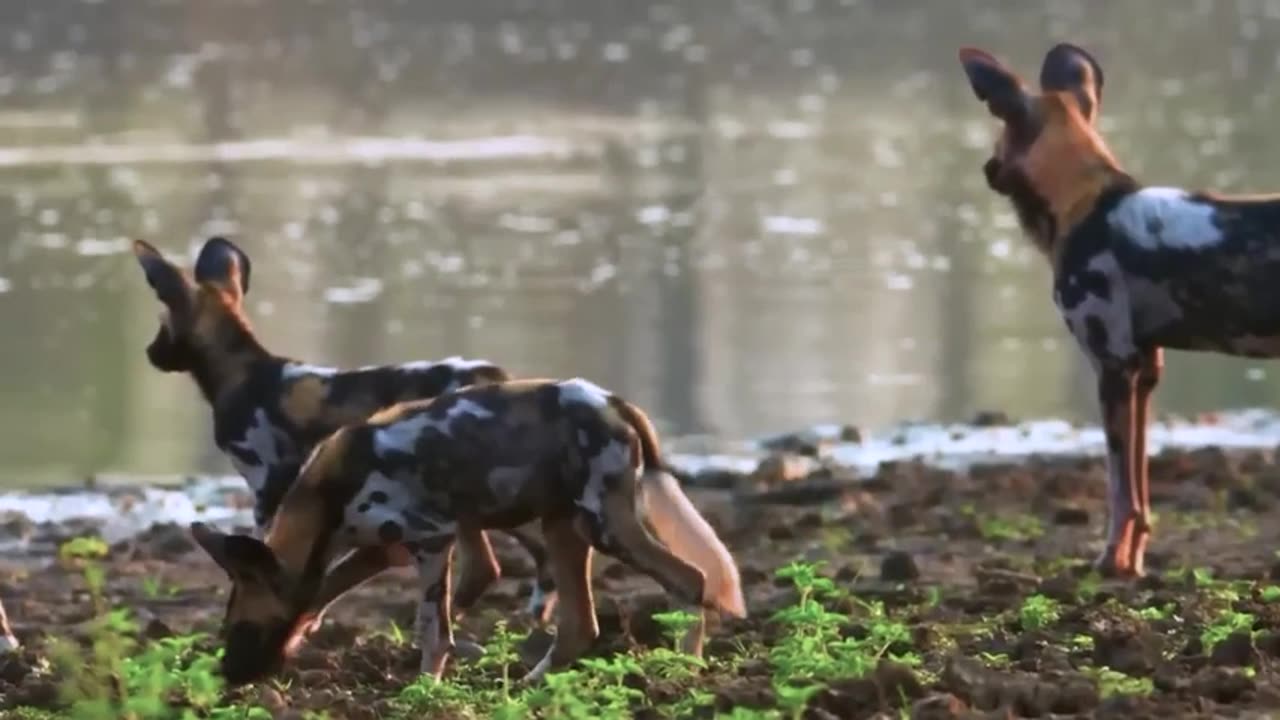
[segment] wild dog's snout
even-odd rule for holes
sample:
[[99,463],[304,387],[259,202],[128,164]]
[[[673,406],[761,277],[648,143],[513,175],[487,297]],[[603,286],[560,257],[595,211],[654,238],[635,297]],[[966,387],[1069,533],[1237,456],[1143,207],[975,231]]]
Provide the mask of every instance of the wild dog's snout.
[[287,642],[288,626],[282,623],[279,628],[271,628],[252,622],[236,622],[228,628],[224,653],[221,664],[221,671],[227,684],[233,686],[256,682],[275,674],[283,665],[283,649]]
[[983,173],[989,188],[1001,194],[1008,194],[1006,185],[1001,178],[1002,163],[996,158],[992,157],[985,162],[983,166]]

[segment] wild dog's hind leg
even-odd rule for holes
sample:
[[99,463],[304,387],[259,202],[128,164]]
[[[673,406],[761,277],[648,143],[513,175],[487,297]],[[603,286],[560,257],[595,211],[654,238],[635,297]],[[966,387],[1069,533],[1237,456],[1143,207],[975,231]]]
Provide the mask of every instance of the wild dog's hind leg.
[[535,561],[535,575],[534,586],[527,607],[527,612],[542,623],[548,622],[555,609],[558,600],[553,570],[548,561],[547,552],[541,544],[527,533],[518,529],[510,529],[503,532],[516,540]]
[[1095,567],[1105,576],[1132,576],[1136,574],[1133,564],[1136,525],[1141,513],[1139,506],[1139,492],[1135,486],[1136,475],[1134,462],[1135,434],[1137,369],[1118,363],[1101,363],[1098,373],[1098,390],[1107,447],[1108,499],[1108,528],[1106,546],[1095,562]]
[[0,602],[0,653],[9,652],[15,650],[20,647],[18,642],[12,631],[2,602]]
[[1130,565],[1134,574],[1140,576],[1145,574],[1145,551],[1151,534],[1149,461],[1146,443],[1150,408],[1152,396],[1163,374],[1163,353],[1159,347],[1143,353],[1135,382],[1134,423],[1131,466],[1134,474],[1134,486],[1137,491],[1136,501],[1137,513],[1130,549]]
[[591,568],[591,548],[584,536],[575,528],[571,516],[544,518],[542,526],[551,568],[559,594],[557,632],[552,646],[538,664],[522,678],[522,682],[533,682],[542,678],[549,670],[562,667],[574,661],[589,649],[599,635],[599,631],[590,582]]
[[452,538],[433,538],[424,542],[408,543],[418,564],[422,593],[417,612],[415,633],[421,653],[421,672],[439,681],[454,644],[450,608],[450,574],[453,546]]

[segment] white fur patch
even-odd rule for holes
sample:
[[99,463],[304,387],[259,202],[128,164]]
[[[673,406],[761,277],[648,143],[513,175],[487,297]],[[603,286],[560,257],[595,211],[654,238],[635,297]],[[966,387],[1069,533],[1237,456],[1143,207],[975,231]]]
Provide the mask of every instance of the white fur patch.
[[561,405],[577,402],[590,405],[597,408],[606,408],[611,393],[595,384],[582,378],[575,378],[559,383],[561,394]]
[[[406,485],[378,472],[374,472],[367,477],[360,491],[344,510],[344,519],[347,526],[356,528],[354,535],[346,539],[358,544],[371,544],[379,541],[379,529],[384,522],[390,521],[400,526],[406,537],[411,534],[404,516],[405,510],[412,507],[416,500]],[[371,495],[377,491],[386,496],[385,502],[372,502]],[[364,512],[360,512],[361,506],[367,506]]]
[[414,361],[395,366],[400,369],[410,371],[419,371],[428,370],[437,366],[444,365],[460,372],[489,366],[493,364],[489,361],[476,359],[466,359],[459,356],[451,356],[435,361]]
[[1107,221],[1112,228],[1122,233],[1145,250],[1167,249],[1196,250],[1213,246],[1223,241],[1223,233],[1213,223],[1216,210],[1212,205],[1191,201],[1189,193],[1181,189],[1169,187],[1154,187],[1141,190],[1125,198],[1108,214]]
[[254,453],[259,459],[258,464],[249,464],[242,461],[233,453],[226,453],[236,470],[244,477],[252,491],[256,493],[262,489],[266,482],[269,467],[279,463],[281,459],[276,443],[275,431],[263,409],[258,409],[255,413],[254,420],[246,429],[243,438],[239,441],[228,443],[233,447]]
[[[1109,290],[1107,299],[1095,294],[1089,294],[1073,308],[1061,310],[1070,330],[1096,369],[1101,359],[1095,355],[1095,350],[1101,350],[1112,358],[1126,358],[1134,356],[1138,351],[1133,338],[1133,317],[1131,301],[1124,276],[1114,255],[1107,251],[1092,258],[1087,267],[1090,271],[1100,274],[1106,278]],[[1088,329],[1091,318],[1101,323],[1106,332],[1106,347],[1098,349],[1090,347]]]
[[451,435],[451,425],[459,417],[467,415],[480,419],[490,419],[494,414],[488,409],[470,400],[463,399],[451,405],[443,419],[435,419],[428,411],[420,411],[409,417],[378,429],[374,435],[375,454],[381,457],[390,452],[412,454],[417,440],[425,429],[432,428],[446,435]]
[[283,367],[282,374],[282,378],[287,381],[310,376],[330,377],[338,373],[339,369],[333,367],[312,365],[301,363],[288,363]]

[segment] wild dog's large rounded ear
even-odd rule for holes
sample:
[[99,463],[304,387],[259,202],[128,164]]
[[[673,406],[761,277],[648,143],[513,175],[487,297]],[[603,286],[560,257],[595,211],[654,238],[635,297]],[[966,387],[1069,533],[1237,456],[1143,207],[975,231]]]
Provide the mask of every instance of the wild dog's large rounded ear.
[[225,571],[234,578],[252,574],[267,578],[274,577],[281,570],[274,553],[261,541],[245,535],[223,533],[199,521],[190,524],[192,536],[200,547]]
[[180,270],[169,262],[155,247],[140,239],[135,239],[132,244],[132,249],[143,271],[147,281],[161,301],[171,307],[185,299],[187,282]]
[[231,569],[228,563],[225,541],[228,535],[217,530],[202,522],[195,521],[190,524],[190,530],[193,538],[200,547],[221,567],[231,575]]
[[1081,112],[1091,123],[1095,120],[1100,108],[1104,77],[1101,66],[1091,54],[1078,46],[1064,42],[1056,45],[1047,52],[1043,61],[1040,76],[1040,88],[1046,92],[1069,92],[1076,101]]
[[986,103],[991,113],[1007,123],[1017,123],[1025,120],[1030,115],[1031,101],[1020,78],[989,53],[975,48],[966,47],[959,50],[958,56],[977,98]]
[[222,237],[213,237],[206,242],[197,258],[194,272],[196,280],[201,283],[209,283],[219,286],[240,298],[246,294],[249,288],[251,265],[248,255],[232,242]]

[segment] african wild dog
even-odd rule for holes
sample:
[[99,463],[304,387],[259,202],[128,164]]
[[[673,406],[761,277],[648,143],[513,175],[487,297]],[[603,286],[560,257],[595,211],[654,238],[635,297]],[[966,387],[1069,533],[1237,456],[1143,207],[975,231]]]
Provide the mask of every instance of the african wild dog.
[[[234,587],[223,625],[227,630],[222,672],[231,685],[260,680],[281,668],[316,611],[346,592],[352,583],[388,567],[396,557],[412,556],[423,584],[417,631],[423,672],[439,679],[453,642],[449,608],[450,547],[459,533],[540,521],[560,597],[556,639],[547,654],[524,678],[529,682],[578,658],[599,635],[590,585],[590,556],[593,547],[646,572],[682,600],[702,607],[704,621],[713,609],[743,618],[746,613],[736,562],[663,465],[654,428],[641,409],[583,379],[563,381],[523,380],[460,389],[431,400],[404,403],[337,431],[317,446],[286,496],[265,542],[243,535],[226,535],[197,522],[191,526],[195,539],[228,574]],[[688,634],[687,650],[700,655],[705,625]],[[332,559],[352,547],[354,554],[325,573]]]
[[[375,412],[400,401],[429,398],[464,385],[498,382],[509,378],[505,370],[486,362],[458,358],[347,370],[313,366],[270,353],[258,341],[244,312],[243,299],[249,288],[251,265],[248,256],[231,241],[213,237],[201,248],[192,273],[172,264],[155,248],[140,239],[132,246],[147,280],[164,306],[158,331],[146,351],[151,364],[160,371],[189,373],[213,411],[215,441],[248,483],[255,499],[252,513],[259,536],[266,531],[279,504],[314,444],[341,426],[363,420]],[[465,611],[499,576],[500,568],[484,531],[464,533],[458,540],[464,555],[455,605]],[[514,529],[507,531],[533,555],[539,572],[529,610],[540,618],[554,601],[553,587],[540,542]]]
[[1023,230],[1052,264],[1054,303],[1094,369],[1107,446],[1109,524],[1105,548],[1094,564],[1108,575],[1141,576],[1151,528],[1146,431],[1150,400],[1163,372],[1163,347],[1250,357],[1280,357],[1280,196],[1231,197],[1176,188],[1145,186],[1122,169],[1095,128],[1105,78],[1097,59],[1077,46],[1061,42],[1048,51],[1041,64],[1038,94],[1027,88],[1017,75],[987,52],[964,47],[958,56],[975,94],[1004,125],[984,172],[989,187],[1010,199]]

